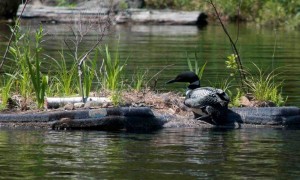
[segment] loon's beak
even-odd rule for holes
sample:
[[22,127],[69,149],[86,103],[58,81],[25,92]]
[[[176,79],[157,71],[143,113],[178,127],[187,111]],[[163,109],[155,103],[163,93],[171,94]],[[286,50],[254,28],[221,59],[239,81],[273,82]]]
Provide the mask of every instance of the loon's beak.
[[173,83],[178,81],[176,79],[172,79],[174,80],[171,80],[165,83],[168,84]]

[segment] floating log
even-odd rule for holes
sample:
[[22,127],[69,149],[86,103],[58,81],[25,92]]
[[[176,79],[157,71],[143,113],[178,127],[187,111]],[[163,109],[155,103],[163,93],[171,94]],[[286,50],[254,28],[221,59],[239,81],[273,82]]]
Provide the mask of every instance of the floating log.
[[93,110],[89,111],[89,118],[79,119],[63,118],[57,121],[52,124],[52,129],[77,129],[92,130],[90,129],[97,130],[114,130],[112,131],[121,130],[125,130],[131,132],[148,132],[156,130],[162,128],[164,123],[163,123],[162,119],[155,117],[153,113],[150,108],[146,107],[137,108],[127,107],[118,107],[116,108],[106,108]]
[[[78,103],[82,102],[82,97],[48,97],[46,98],[45,99],[45,107],[48,108],[56,108],[61,107],[69,103],[75,104],[73,103]],[[111,101],[109,98],[105,97],[89,97],[84,100],[87,102],[91,102],[95,105],[102,105],[105,103],[111,103]]]
[[[36,18],[43,22],[59,23],[67,23],[79,21],[84,22],[99,22],[99,17],[103,18],[101,19],[109,18],[111,10],[106,7],[94,7],[92,8],[83,6],[81,7],[66,7],[38,6],[28,4],[25,9],[22,15],[22,18]],[[203,26],[207,24],[206,20],[207,16],[203,13],[198,11],[185,11],[163,10],[157,10],[135,9],[127,9],[125,14],[123,11],[117,13],[115,18],[111,18],[117,23],[127,23],[131,22],[136,23],[166,24],[179,25],[194,25]],[[17,12],[17,16],[21,15],[24,5],[20,5]]]
[[163,10],[147,10],[137,9],[133,9],[129,12],[130,16],[128,18],[131,22],[138,23],[142,23],[163,24],[168,24],[179,25],[177,24],[186,25],[200,25],[204,19],[205,20],[206,20],[206,16],[202,13],[198,11],[183,11]]

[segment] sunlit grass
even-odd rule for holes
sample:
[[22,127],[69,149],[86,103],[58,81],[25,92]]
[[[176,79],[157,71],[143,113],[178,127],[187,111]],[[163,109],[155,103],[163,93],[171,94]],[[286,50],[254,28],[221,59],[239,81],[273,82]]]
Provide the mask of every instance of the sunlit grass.
[[286,100],[286,99],[283,98],[281,88],[282,90],[282,82],[277,82],[276,79],[279,74],[275,73],[276,69],[268,73],[268,72],[264,71],[255,64],[253,62],[254,68],[255,66],[256,73],[252,73],[248,71],[247,74],[248,74],[246,79],[245,84],[250,88],[251,92],[254,96],[256,101],[270,101],[274,103],[278,106],[281,106],[285,104]]

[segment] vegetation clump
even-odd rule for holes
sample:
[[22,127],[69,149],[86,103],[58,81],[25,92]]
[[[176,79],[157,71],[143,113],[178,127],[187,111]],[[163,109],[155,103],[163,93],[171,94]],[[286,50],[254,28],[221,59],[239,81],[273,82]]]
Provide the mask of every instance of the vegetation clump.
[[[281,26],[285,26],[290,29],[300,29],[300,1],[296,0],[287,1],[277,0],[249,0],[245,1],[229,0],[215,0],[213,1],[217,6],[219,11],[222,15],[222,19],[227,19],[227,20],[235,22],[237,18],[246,21],[251,22],[255,22],[262,25],[266,25],[274,27]],[[168,8],[182,10],[200,10],[206,12],[210,17],[214,17],[214,10],[207,1],[202,0],[145,0],[146,7],[153,8],[163,9]],[[239,14],[236,7],[240,7],[240,12]]]

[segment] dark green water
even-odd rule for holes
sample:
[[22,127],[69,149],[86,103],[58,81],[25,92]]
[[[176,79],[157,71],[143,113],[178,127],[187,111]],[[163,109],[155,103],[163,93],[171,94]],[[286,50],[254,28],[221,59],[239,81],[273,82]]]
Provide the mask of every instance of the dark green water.
[[[277,179],[296,179],[300,177],[300,131],[288,129],[258,128],[251,128],[227,130],[180,128],[166,129],[150,134],[141,134],[113,133],[94,131],[70,131],[30,130],[7,129],[0,128],[0,179],[144,179]],[[186,52],[191,57],[197,52],[201,63],[208,62],[203,79],[202,85],[210,85],[209,82],[223,81],[230,74],[225,69],[224,58],[232,53],[227,39],[220,26],[209,26],[201,30],[191,26],[118,26],[114,28],[115,34],[105,41],[114,46],[119,38],[120,51],[123,63],[127,59],[126,74],[129,78],[136,69],[149,70],[149,78],[167,66],[157,78],[157,88],[164,90],[168,88],[175,89],[185,89],[185,84],[168,87],[163,83],[172,78],[178,73],[187,69],[186,60]],[[282,73],[277,82],[284,80],[283,94],[288,96],[288,105],[300,106],[299,86],[300,64],[300,46],[298,42],[300,38],[300,32],[278,30],[258,29],[253,26],[241,25],[238,47],[245,65],[250,65],[251,61],[262,67],[282,67]],[[66,25],[49,25],[44,27],[48,33],[44,44],[45,52],[49,55],[58,58],[58,52],[62,46],[62,41],[70,32]],[[88,49],[93,44],[96,35],[88,35],[82,49]],[[0,35],[0,52],[3,54],[7,40]],[[0,34],[5,36],[9,34],[5,26],[1,26]],[[235,26],[229,25],[229,31],[234,35],[236,30]],[[275,41],[276,40],[275,55],[273,59]]]
[[264,129],[254,128],[230,130],[198,129],[185,128],[187,129],[173,128],[175,129],[165,129],[152,134],[140,134],[112,133],[93,131],[68,131],[12,130],[0,129],[0,174],[3,179],[122,179],[250,179],[283,179],[297,179],[300,175],[300,147],[300,130]]
[[[153,87],[154,81],[157,80],[156,87],[160,90],[185,90],[185,84],[181,84],[166,86],[165,82],[175,77],[177,73],[188,70],[186,58],[187,54],[192,59],[196,51],[199,60],[199,64],[208,63],[205,70],[202,81],[202,86],[211,86],[226,80],[229,76],[230,72],[226,69],[225,63],[226,57],[232,53],[228,39],[222,29],[219,25],[211,25],[201,30],[194,26],[154,26],[135,25],[131,26],[116,26],[111,29],[112,35],[106,39],[104,43],[108,43],[112,47],[119,43],[119,47],[122,61],[127,63],[125,76],[130,80],[126,83],[130,83],[134,72],[140,71],[149,71],[147,79],[149,79],[155,74],[160,72],[159,76],[152,78],[148,85]],[[270,70],[280,67],[280,75],[277,79],[278,83],[283,81],[284,85],[282,90],[284,96],[288,96],[287,105],[300,106],[300,98],[299,94],[300,88],[300,45],[298,42],[300,38],[300,31],[275,30],[258,28],[252,25],[247,25],[241,24],[237,46],[240,52],[242,59],[244,65],[251,69],[254,67],[252,62],[256,64],[261,68]],[[69,43],[72,36],[69,25],[59,24],[61,25],[44,25],[45,30],[48,34],[43,45],[45,49],[45,53],[57,59],[60,59],[59,53],[63,46],[68,53],[68,50],[62,41],[67,40]],[[84,42],[80,47],[81,51],[89,49],[98,37],[92,33],[84,37]],[[236,39],[237,26],[232,25],[226,25],[234,40]],[[0,48],[0,52],[4,52],[5,44],[5,38],[0,36],[1,41]],[[0,34],[9,34],[8,29],[4,26],[0,26]],[[51,62],[50,58],[45,58],[45,61]],[[232,81],[231,86],[237,85]]]

